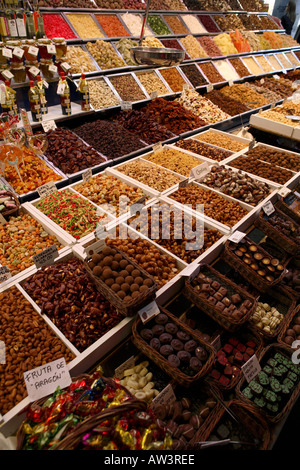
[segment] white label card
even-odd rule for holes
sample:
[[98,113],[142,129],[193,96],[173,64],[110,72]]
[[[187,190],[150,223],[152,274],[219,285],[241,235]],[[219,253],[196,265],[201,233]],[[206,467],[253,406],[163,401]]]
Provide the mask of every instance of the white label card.
[[0,226],[4,226],[7,222],[6,220],[0,212]]
[[190,277],[199,267],[199,265],[195,265],[191,263],[190,265],[183,269],[180,273],[181,276],[186,277]]
[[64,357],[61,358],[31,370],[27,371],[23,374],[26,387],[30,401],[35,401],[46,396],[52,394],[56,390],[58,386],[62,389],[68,387],[72,382],[72,380],[65,361]]
[[291,189],[287,188],[281,188],[278,193],[280,196],[285,197],[289,194],[291,193]]
[[160,310],[156,302],[154,301],[153,301],[138,311],[138,315],[139,314],[142,321],[144,323],[151,319],[153,317],[160,313]]
[[4,77],[8,80],[10,80],[15,76],[8,70],[4,70],[1,72]]
[[56,125],[54,120],[51,120],[47,121],[43,121],[42,124],[43,130],[46,132],[50,130],[55,130],[57,126]]
[[36,76],[40,73],[40,71],[37,67],[33,66],[34,67],[30,67],[29,72],[31,75]]
[[65,89],[65,83],[59,83],[57,89],[57,93],[58,95],[62,95],[64,93]]
[[241,368],[245,378],[249,384],[250,381],[255,378],[257,374],[261,371],[261,367],[258,360],[256,355],[254,354]]
[[55,55],[56,53],[56,48],[54,44],[49,44],[51,45],[47,45],[47,51],[50,55],[51,54]]
[[231,86],[233,86],[233,80],[232,79],[228,81],[228,85]]
[[93,255],[94,253],[98,253],[103,250],[103,249],[106,245],[105,240],[98,240],[85,248],[85,252],[89,257]]
[[92,171],[93,170],[89,169],[87,170],[82,174],[82,178],[83,182],[88,182],[92,177]]
[[238,231],[236,231],[227,239],[235,243],[239,243],[245,236],[246,234],[242,232]]
[[58,257],[59,255],[56,245],[52,245],[52,246],[33,256],[33,260],[37,268],[42,268],[40,267],[46,266],[53,263],[54,259]]
[[2,55],[7,58],[12,58],[12,50],[8,48],[4,47],[2,50]]
[[57,191],[57,188],[54,182],[49,182],[38,188],[37,189],[38,193],[41,198],[46,197]]
[[132,102],[128,101],[121,101],[120,107],[121,105],[121,110],[131,110],[132,108]]
[[24,54],[24,50],[19,47],[15,47],[13,50],[13,55],[19,58],[20,59],[22,58]]
[[0,269],[0,283],[5,281],[12,277],[9,269],[7,266],[1,266]]
[[155,406],[161,405],[165,405],[174,403],[176,401],[176,397],[173,388],[171,384],[169,384],[153,399],[152,403],[155,410]]
[[206,162],[205,162],[191,169],[190,176],[192,178],[198,179],[204,177],[210,171],[210,167],[208,163]]
[[49,65],[48,69],[49,69],[50,72],[57,73],[57,65],[56,67],[53,63],[53,65]]
[[153,152],[155,153],[161,151],[163,148],[162,144],[160,142],[155,144],[154,144],[152,148],[153,148]]
[[269,201],[262,207],[264,212],[265,212],[265,214],[269,216],[270,215],[274,212],[275,212],[275,209],[271,201]]
[[152,92],[151,93],[150,98],[153,99],[157,98],[158,96],[158,91],[154,91]]
[[36,56],[38,55],[38,48],[33,46],[30,46],[28,49],[28,53],[31,55]]
[[207,93],[211,92],[211,90],[212,92],[214,88],[213,84],[209,84],[208,86],[207,84]]
[[122,379],[125,370],[133,368],[135,365],[135,360],[134,356],[131,356],[123,363],[115,369],[115,374],[113,375],[117,378]]

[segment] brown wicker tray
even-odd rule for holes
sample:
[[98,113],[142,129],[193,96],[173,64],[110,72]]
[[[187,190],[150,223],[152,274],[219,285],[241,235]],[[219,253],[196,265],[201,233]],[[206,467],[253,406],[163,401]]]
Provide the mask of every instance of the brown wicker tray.
[[[238,384],[236,388],[236,393],[238,398],[249,405],[255,407],[263,416],[267,421],[272,423],[276,423],[282,420],[292,408],[295,402],[298,397],[300,389],[300,379],[298,382],[289,398],[285,404],[279,412],[275,416],[269,413],[244,396],[242,392],[243,387],[246,386],[246,379],[242,379]],[[273,353],[280,352],[285,355],[289,359],[291,359],[291,352],[290,348],[288,348],[278,343],[273,343],[263,349],[259,357],[258,358],[261,365],[263,366]],[[298,366],[300,370],[300,365],[298,365]]]
[[[101,279],[94,275],[88,264],[88,259],[84,262],[86,270],[96,285],[98,289],[110,302],[119,312],[125,316],[132,316],[136,314],[138,310],[147,304],[154,300],[155,296],[158,286],[154,279],[142,268],[133,260],[129,258],[126,254],[116,247],[113,247],[128,263],[132,265],[141,272],[143,278],[150,279],[152,282],[152,286],[145,291],[141,293],[139,297],[128,302],[125,302],[106,284]],[[100,249],[98,253],[101,251]]]
[[[268,450],[271,439],[271,432],[267,422],[261,414],[252,406],[242,401],[234,399],[226,403],[228,409],[238,421],[241,428],[245,428],[252,437],[254,443],[258,440],[259,444],[248,447],[254,450]],[[230,415],[228,415],[224,407],[219,403],[212,413],[212,418],[208,426],[196,435],[193,441],[194,448],[197,449],[197,442],[207,442],[218,425],[222,423],[222,418]],[[230,447],[226,446],[224,447],[217,447],[227,451]],[[231,418],[232,423],[236,422]]]
[[[285,273],[285,269],[283,269],[282,273],[276,278],[272,281],[267,281],[264,277],[257,274],[255,270],[248,267],[239,257],[235,255],[234,251],[234,247],[238,250],[239,244],[227,240],[224,246],[223,257],[226,262],[232,267],[237,270],[240,274],[260,292],[265,292],[279,283],[282,279]],[[243,241],[252,245],[259,247],[259,252],[267,258],[271,258],[268,252],[267,252],[261,247],[247,237],[244,237]],[[288,263],[289,259],[286,259],[283,264],[283,268],[285,268],[287,263]]]
[[6,196],[8,196],[12,197],[16,205],[16,208],[14,209],[10,209],[2,211],[1,214],[8,222],[9,217],[16,216],[20,215],[19,214],[20,208],[20,203],[17,197],[13,192],[7,191],[6,192]]
[[247,311],[249,312],[239,319],[235,319],[223,313],[223,311],[211,303],[193,287],[191,278],[188,278],[185,282],[183,293],[189,300],[202,310],[226,330],[231,332],[235,331],[239,328],[251,317],[255,310],[257,303],[256,299],[249,294],[247,292],[217,271],[210,265],[204,265],[200,267],[203,274],[207,273],[207,276],[219,282],[223,286],[230,290],[235,294],[239,294],[243,301],[248,300],[252,302],[252,308]]
[[[300,249],[298,243],[292,238],[287,237],[287,236],[278,230],[271,224],[269,222],[269,218],[262,209],[258,217],[253,224],[258,228],[275,242],[278,246],[282,248],[288,253],[292,255],[297,254]],[[275,212],[282,218],[289,222],[295,226],[299,225],[291,218],[285,213],[275,206]]]
[[278,343],[283,345],[285,347],[289,348],[292,354],[295,350],[295,349],[292,348],[291,345],[285,342],[285,338],[287,330],[289,329],[292,322],[295,316],[298,316],[300,311],[300,303],[291,313],[291,314],[287,320],[286,321],[278,336]]
[[[248,327],[245,327],[235,335],[243,339],[243,343],[251,340],[256,343],[255,354],[258,357],[263,348],[263,341],[261,336],[257,333]],[[220,383],[213,377],[209,375],[209,379],[214,385],[222,390],[226,391],[231,390],[236,387],[242,376],[242,370],[240,370],[240,373],[235,376],[230,382],[227,386]],[[221,336],[221,342],[222,340],[222,336],[228,336],[228,334],[224,333]]]
[[206,375],[212,366],[215,358],[215,349],[208,343],[204,341],[191,329],[162,307],[159,307],[161,312],[166,314],[170,321],[175,323],[178,328],[186,333],[208,352],[208,357],[204,365],[198,372],[191,376],[182,371],[178,368],[172,366],[168,360],[152,347],[140,336],[140,332],[144,325],[138,315],[132,326],[133,342],[140,351],[141,351],[169,375],[177,383],[185,387],[189,387]]
[[[272,334],[267,332],[261,328],[257,327],[250,317],[251,328],[263,337],[268,341],[275,341],[285,327],[287,323],[289,324],[291,316],[293,313],[296,306],[296,298],[288,290],[283,288],[281,284],[276,286],[276,289],[272,289],[267,292],[268,297],[272,298],[275,302],[275,305],[274,305],[279,312],[285,316]],[[264,293],[258,298],[258,302],[264,302]],[[268,303],[268,301],[265,302]]]
[[[290,207],[285,200],[286,198],[281,197],[277,203],[275,204],[275,208],[277,208],[279,209],[286,214],[291,218],[297,223],[300,224],[300,215],[299,215],[292,209]],[[286,196],[289,197],[290,195]]]

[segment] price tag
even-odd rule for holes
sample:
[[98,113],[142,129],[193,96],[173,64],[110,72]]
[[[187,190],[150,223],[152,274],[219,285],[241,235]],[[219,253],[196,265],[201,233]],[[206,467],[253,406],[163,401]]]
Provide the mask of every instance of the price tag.
[[239,243],[244,237],[246,234],[242,232],[238,231],[236,231],[231,235],[229,236],[228,240],[229,240],[235,243]]
[[36,268],[41,268],[42,266],[46,266],[50,265],[55,261],[53,260],[59,256],[59,254],[56,245],[52,245],[46,249],[36,255],[33,256],[33,260],[36,266]]
[[288,119],[295,121],[300,121],[300,116],[292,115],[286,115],[285,117]]
[[183,89],[182,87],[183,91],[186,91],[190,89],[190,88],[189,84],[185,83],[184,85],[183,83]]
[[151,93],[150,98],[153,99],[157,98],[158,96],[158,91],[154,91],[152,92]]
[[233,80],[232,79],[228,81],[228,85],[231,86],[233,86]]
[[263,77],[260,81],[261,84],[264,84],[265,82],[264,78]]
[[48,182],[38,188],[37,189],[40,198],[46,197],[52,194],[57,191],[57,188],[54,182]]
[[50,55],[51,54],[55,55],[56,53],[56,48],[54,44],[49,44],[51,45],[47,45],[47,51]]
[[280,196],[285,197],[292,192],[291,191],[289,188],[284,188],[284,187],[280,189],[278,193]]
[[35,401],[53,393],[59,386],[62,389],[68,387],[72,382],[64,357],[27,371],[23,374],[26,387],[30,401]]
[[50,120],[48,121],[44,121],[42,122],[42,126],[44,131],[47,132],[50,130],[55,130],[57,126],[56,125],[55,121],[54,120]]
[[192,178],[199,179],[206,175],[210,170],[209,164],[205,162],[191,169],[190,176]]
[[280,76],[276,74],[272,76],[274,77],[273,78],[277,79],[278,81],[280,78]]
[[179,182],[179,188],[184,188],[188,186],[189,182],[189,178],[187,178]]
[[126,370],[135,367],[135,360],[134,356],[131,356],[123,363],[115,369],[114,377],[122,380],[125,369]]
[[270,108],[273,109],[276,105],[276,103],[274,102],[272,102]]
[[104,238],[103,240],[99,240],[86,247],[84,250],[87,256],[91,256],[95,253],[98,253],[103,250],[103,249],[106,245]]
[[4,282],[10,278],[11,278],[11,274],[9,268],[6,266],[1,266],[0,269],[0,283]]
[[161,151],[162,151],[163,147],[161,143],[160,142],[155,144],[154,144],[152,148],[153,148],[153,152],[155,153]]
[[45,80],[43,80],[43,85],[47,90],[49,87],[49,85],[47,81]]
[[87,182],[91,179],[92,175],[92,171],[93,170],[89,169],[82,174],[82,178],[83,182]]
[[206,90],[207,90],[207,94],[208,93],[212,91],[213,91],[214,87],[213,84],[208,84]]
[[241,367],[241,368],[245,378],[246,379],[248,383],[254,378],[255,378],[257,374],[261,371],[261,367],[257,358],[255,354]]
[[1,72],[2,74],[5,78],[5,79],[9,80],[13,79],[14,75],[8,70],[5,70]]
[[282,69],[282,73],[287,74],[287,73],[286,69]]
[[4,226],[7,222],[5,218],[4,218],[2,214],[0,214],[0,226]]
[[35,56],[39,55],[38,54],[38,48],[33,46],[30,46],[28,49],[28,54]]
[[144,323],[151,319],[153,317],[160,313],[160,310],[156,302],[154,301],[153,301],[138,311],[138,315],[139,314],[142,321]]
[[64,93],[65,89],[65,83],[59,83],[57,89],[57,93],[58,95],[62,95]]
[[71,67],[67,62],[63,62],[62,64],[61,62],[61,68],[64,70],[62,71],[68,72],[71,68]]
[[13,55],[19,58],[20,59],[22,58],[24,54],[24,50],[19,47],[15,47],[13,50]]
[[270,202],[272,201],[268,201],[263,207],[263,212],[264,210],[265,214],[269,216],[270,215],[274,212],[275,212],[275,209],[272,203]]
[[48,68],[50,72],[57,73],[57,65],[56,67],[53,63],[53,65],[50,65]]
[[33,66],[34,67],[30,67],[29,72],[29,73],[35,77],[36,76],[40,73],[40,71],[37,67]]
[[131,110],[132,108],[132,102],[128,101],[121,101],[120,107],[121,105],[121,110]]
[[12,50],[8,48],[4,47],[2,50],[2,55],[7,58],[12,58]]
[[158,405],[162,405],[165,406],[165,405],[174,403],[176,401],[176,397],[173,388],[171,384],[169,384],[153,399],[152,403],[154,407],[154,410]]

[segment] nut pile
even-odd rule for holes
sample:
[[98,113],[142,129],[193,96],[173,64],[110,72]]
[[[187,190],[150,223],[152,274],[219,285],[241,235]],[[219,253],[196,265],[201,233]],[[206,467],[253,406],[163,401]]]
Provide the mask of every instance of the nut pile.
[[155,72],[156,71],[146,71],[142,72],[137,72],[136,75],[138,79],[141,83],[147,92],[150,97],[152,92],[158,92],[158,96],[167,94],[171,93],[169,91],[162,81]]
[[271,193],[271,189],[267,183],[259,181],[240,171],[237,172],[223,166],[212,167],[210,173],[209,173],[199,180],[199,182],[204,184],[217,190],[251,205],[255,206],[268,195]]
[[144,157],[148,160],[158,165],[180,174],[184,176],[189,177],[191,170],[195,167],[203,163],[200,159],[187,154],[173,148],[167,148],[165,147],[161,150],[153,153],[148,157]]
[[89,144],[95,148],[109,159],[115,159],[121,156],[129,154],[138,150],[146,146],[146,144],[139,139],[136,134],[134,134],[121,126],[116,122],[112,122],[99,119],[95,121],[83,124],[75,129],[76,134]]
[[120,322],[123,318],[95,287],[88,274],[82,261],[74,257],[50,266],[41,268],[40,270],[31,276],[23,283],[22,287],[41,309],[42,314],[47,315],[55,325],[74,346],[81,352],[85,350]]
[[168,84],[172,91],[175,92],[179,92],[182,90],[183,86],[186,82],[179,72],[175,67],[169,67],[171,68],[166,68],[160,69],[160,73]]
[[180,140],[176,142],[176,146],[197,154],[201,155],[207,158],[217,161],[221,161],[231,156],[233,154],[229,151],[223,150],[198,141],[194,139],[186,139],[184,140]]
[[179,183],[180,179],[177,175],[173,174],[165,169],[142,160],[138,159],[124,164],[117,167],[118,171],[125,174],[129,177],[135,179],[141,183],[146,185],[160,192],[164,191],[169,188]]
[[282,321],[285,316],[279,312],[275,307],[271,307],[268,303],[258,302],[256,311],[251,318],[251,320],[255,325],[256,327],[261,329],[270,335],[274,334],[276,330]]
[[168,196],[182,204],[191,206],[195,211],[197,208],[197,204],[204,204],[204,214],[209,217],[227,226],[232,227],[248,213],[239,203],[227,200],[212,191],[203,189],[195,184],[191,184],[184,188],[180,188]]
[[190,65],[185,65],[180,67],[183,72],[190,82],[195,88],[202,86],[207,83],[207,81],[200,71],[196,64],[188,64]]
[[110,75],[109,80],[123,101],[137,101],[146,99],[146,96],[132,75],[128,74],[123,74],[125,75],[111,76]]
[[63,128],[57,128],[54,130],[47,131],[48,147],[45,153],[46,158],[52,162],[52,163],[66,174],[72,174],[104,162],[106,160],[97,151],[83,143],[73,132]]
[[74,189],[87,198],[99,206],[104,210],[111,212],[112,208],[112,205],[115,210],[116,217],[122,214],[124,210],[121,203],[122,198],[128,204],[132,204],[136,202],[144,196],[143,190],[137,187],[129,186],[124,182],[113,176],[100,173],[86,182],[83,182],[74,186]]
[[234,84],[231,86],[226,86],[221,88],[221,92],[230,97],[245,104],[248,108],[254,109],[269,104],[267,99],[262,95],[257,93],[249,87],[244,84]]
[[15,286],[0,293],[1,312],[0,321],[0,339],[6,345],[5,364],[0,363],[0,411],[2,415],[8,412],[27,396],[27,392],[24,379],[23,373],[32,369],[64,357],[67,364],[76,357],[55,334],[45,322],[41,315],[37,313],[29,302]]
[[87,42],[86,46],[88,50],[97,63],[101,69],[110,69],[114,68],[123,67],[125,64],[124,60],[120,57],[117,54],[111,43],[101,40],[96,40],[95,43]]
[[242,102],[230,97],[229,95],[225,95],[219,90],[213,90],[205,94],[205,97],[217,106],[226,113],[231,116],[235,116],[235,115],[244,113],[249,111],[249,108]]
[[95,65],[90,56],[88,52],[83,50],[81,47],[75,46],[67,46],[67,52],[65,56],[65,61],[71,66],[70,73],[73,74],[91,72],[97,70]]
[[249,156],[241,156],[237,158],[230,162],[230,166],[231,166],[255,175],[282,185],[284,185],[288,180],[292,178],[294,174],[290,170],[284,169],[273,164],[266,163],[259,160],[255,157]]
[[245,154],[247,155],[281,167],[289,169],[296,172],[300,172],[300,158],[299,154],[292,153],[288,153],[276,148],[268,147],[259,144]]
[[184,24],[180,19],[178,16],[172,15],[163,15],[163,17],[165,21],[168,25],[169,27],[175,35],[188,34],[188,31]]
[[142,46],[145,47],[156,47],[160,48],[164,47],[160,40],[159,39],[155,37],[147,36],[142,41]]
[[229,135],[222,134],[215,131],[211,129],[206,132],[200,134],[194,137],[194,138],[203,142],[209,143],[217,146],[218,147],[223,148],[229,150],[233,152],[238,152],[248,147],[248,144],[235,140]]
[[229,118],[229,114],[223,111],[217,106],[208,99],[202,96],[195,90],[187,89],[189,90],[183,90],[179,98],[176,99],[182,106],[210,124],[217,122],[222,121]]
[[240,77],[244,77],[249,75],[249,71],[247,68],[239,58],[231,58],[233,59],[229,59],[230,64],[234,67]]
[[15,275],[34,264],[32,258],[35,255],[49,247],[55,244],[58,249],[63,248],[54,235],[50,235],[44,230],[43,226],[27,213],[21,212],[20,216],[10,217],[8,222],[4,225],[0,227],[0,264],[9,268],[12,276]]
[[137,65],[133,58],[131,56],[130,50],[132,47],[136,47],[138,46],[138,42],[131,39],[126,38],[122,38],[115,44],[116,48],[121,55],[126,64],[129,65],[135,66]]
[[179,270],[176,265],[176,261],[168,254],[166,254],[154,246],[150,241],[140,238],[136,238],[118,239],[120,238],[111,239],[107,238],[106,241],[107,245],[115,246],[125,253],[128,257],[132,259],[146,271],[151,275],[158,285],[159,289],[175,276],[178,274]]
[[220,74],[214,65],[210,62],[204,62],[199,65],[200,68],[203,72],[207,78],[209,82],[214,84],[215,83],[223,82],[225,81],[224,77]]
[[121,101],[115,95],[106,82],[101,78],[99,79],[92,79],[88,81],[90,102],[94,109],[101,109],[119,105]]
[[87,14],[77,14],[65,13],[68,19],[76,31],[80,38],[87,39],[99,38],[103,38],[104,35],[91,16]]

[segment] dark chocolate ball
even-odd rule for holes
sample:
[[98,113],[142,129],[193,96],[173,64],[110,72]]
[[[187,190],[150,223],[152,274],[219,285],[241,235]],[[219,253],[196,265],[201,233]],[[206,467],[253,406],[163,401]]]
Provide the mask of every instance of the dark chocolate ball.
[[173,338],[169,333],[162,333],[159,337],[160,342],[163,344],[170,344]]
[[161,346],[159,352],[164,356],[168,356],[173,353],[173,349],[171,345],[169,344],[165,344]]
[[157,351],[159,351],[161,346],[160,342],[158,338],[152,338],[150,342],[150,347],[151,347]]
[[141,330],[140,334],[143,339],[147,341],[150,341],[153,337],[153,332],[149,329],[145,328]]
[[155,317],[155,321],[157,324],[164,325],[168,322],[168,316],[165,314],[161,313],[159,314]]
[[199,346],[195,348],[195,355],[199,360],[203,362],[207,360],[207,357],[208,355],[206,351],[203,347]]
[[171,346],[175,349],[173,350],[180,351],[183,349],[183,344],[181,340],[180,342],[180,340],[176,338],[171,341]]
[[158,335],[158,336],[162,334],[163,332],[164,334],[164,326],[156,324],[157,325],[154,325],[151,329],[151,330],[154,335]]
[[174,323],[170,323],[170,322],[165,325],[165,330],[166,332],[174,335],[178,330],[178,328],[176,324]]
[[173,354],[170,354],[168,357],[168,361],[172,367],[178,368],[180,365],[180,360],[177,355]]
[[190,340],[190,336],[184,331],[181,330],[177,332],[176,335],[178,339],[185,342]]
[[196,341],[192,340],[190,340],[185,343],[184,348],[187,352],[191,352],[190,353],[194,351],[197,346],[197,345]]
[[192,355],[188,352],[184,350],[177,352],[177,354],[178,358],[184,363],[189,363],[191,356]]
[[191,356],[190,363],[190,367],[194,370],[198,372],[200,369],[201,371],[202,365],[201,361],[199,361],[199,359],[194,356],[192,358]]

